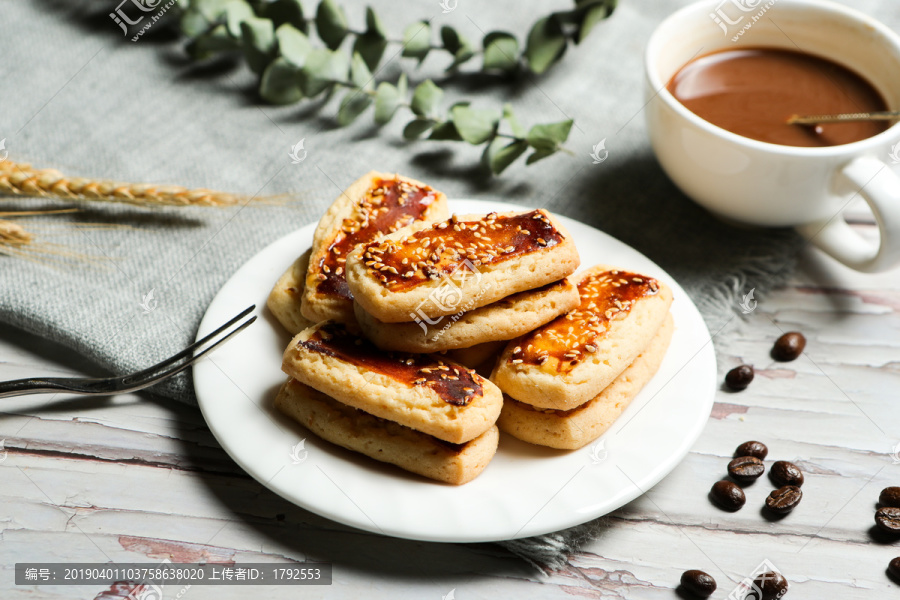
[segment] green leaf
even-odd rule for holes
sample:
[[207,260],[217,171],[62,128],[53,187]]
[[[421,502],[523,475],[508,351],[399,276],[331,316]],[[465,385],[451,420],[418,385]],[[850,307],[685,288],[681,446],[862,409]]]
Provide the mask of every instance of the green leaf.
[[434,127],[428,139],[437,140],[443,140],[462,141],[463,139],[460,135],[453,121],[446,121],[439,124]]
[[377,36],[383,39],[387,39],[387,32],[380,19],[371,7],[367,7],[366,14],[366,32]]
[[411,103],[411,110],[418,116],[431,116],[442,100],[444,92],[429,79],[423,82],[417,86],[414,92]]
[[555,154],[556,150],[537,150],[528,156],[526,161],[526,165],[530,165],[538,161]]
[[461,138],[470,144],[479,145],[494,137],[497,130],[499,119],[494,111],[486,109],[475,109],[465,106],[457,106],[451,110],[451,116],[454,124]]
[[408,140],[412,140],[418,138],[427,131],[432,128],[435,122],[430,119],[424,119],[418,118],[411,121],[405,126],[403,133],[403,137]]
[[236,50],[240,48],[240,44],[229,35],[225,24],[221,24],[189,41],[186,47],[187,54],[196,60],[200,60],[208,58],[218,53],[226,51]]
[[275,43],[274,29],[272,21],[255,17],[241,21],[240,26],[245,57],[251,69],[256,73],[262,73],[274,55]]
[[333,87],[336,81],[346,81],[348,71],[348,67],[346,54],[339,52],[333,52],[323,48],[315,48],[309,54],[299,77],[300,86],[305,96],[313,97],[328,89]]
[[295,65],[301,68],[305,63],[306,59],[312,49],[312,46],[307,36],[289,23],[283,23],[275,32],[279,51],[284,58]]
[[484,37],[483,44],[484,51],[483,60],[483,70],[496,69],[500,69],[506,71],[511,71],[517,68],[519,63],[519,47],[517,39],[511,34],[504,32],[491,32]]
[[336,4],[334,0],[322,0],[318,6],[316,17],[316,25],[318,34],[329,49],[334,50],[338,48],[348,32],[348,27],[346,18],[342,8]]
[[503,107],[503,118],[507,121],[514,136],[518,138],[524,138],[526,135],[526,130],[522,127],[513,113],[511,104],[507,103]]
[[501,138],[495,138],[486,151],[486,159],[491,172],[495,174],[500,174],[528,149],[528,144],[523,140],[514,141],[504,145],[504,140]]
[[407,57],[418,58],[420,62],[424,60],[430,49],[430,27],[427,21],[420,21],[407,26],[404,31],[402,56]]
[[308,24],[305,18],[304,11],[300,0],[274,0],[276,1],[263,5],[262,15],[272,20],[277,28],[285,24],[289,24],[305,34],[308,33]]
[[372,104],[372,99],[369,95],[362,91],[356,90],[349,90],[342,100],[337,117],[338,124],[341,126],[346,126],[350,124],[364,111]]
[[563,142],[567,140],[573,123],[572,119],[555,123],[534,125],[529,131],[526,137],[527,143],[538,152],[547,151],[551,153],[555,152]]
[[373,79],[372,74],[369,70],[365,62],[358,53],[354,53],[351,61],[350,72],[350,80],[356,87],[368,90],[373,89]]
[[445,70],[452,71],[476,55],[473,48],[469,46],[464,46],[455,54],[453,63]]
[[580,22],[576,38],[576,43],[580,43],[586,39],[590,32],[600,21],[604,20],[610,16],[616,7],[617,0],[599,0],[590,3],[585,10]]
[[529,33],[525,53],[525,57],[530,69],[537,74],[541,74],[562,56],[566,48],[567,40],[558,21],[551,17],[546,17],[537,21]]
[[183,35],[190,38],[198,37],[209,29],[210,23],[204,15],[197,9],[192,7],[184,11],[181,16],[179,25]]
[[398,92],[401,98],[401,99],[405,99],[408,92],[408,79],[406,73],[401,73],[397,83]]
[[[370,71],[376,70],[380,62],[388,43],[379,23],[376,22],[375,27],[369,26],[366,32],[356,38],[353,47],[353,52],[360,54]],[[377,19],[373,14],[373,18]]]
[[392,118],[399,106],[402,98],[397,87],[387,82],[381,82],[377,87],[375,99],[375,111],[374,118],[375,122],[381,125],[388,123]]
[[273,104],[292,104],[303,98],[303,94],[300,88],[298,78],[299,68],[283,57],[278,57],[264,70],[260,84],[260,94],[263,99]]
[[236,39],[240,39],[242,35],[241,27],[241,23],[247,20],[257,18],[249,4],[242,1],[233,1],[225,7],[225,13],[227,28],[228,32]]
[[206,23],[204,30],[219,19],[225,12],[227,5],[233,2],[243,2],[243,0],[204,0],[200,1],[196,0],[188,6],[189,11],[193,12],[200,18],[204,19]]
[[457,30],[449,26],[443,26],[440,31],[440,34],[443,46],[448,52],[455,55],[460,48],[462,47],[464,38]]

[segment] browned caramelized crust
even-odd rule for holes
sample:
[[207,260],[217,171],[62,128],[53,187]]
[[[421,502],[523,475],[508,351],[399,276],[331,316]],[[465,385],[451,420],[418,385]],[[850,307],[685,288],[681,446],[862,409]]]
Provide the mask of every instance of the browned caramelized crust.
[[640,298],[658,293],[660,285],[654,278],[618,270],[610,270],[592,274],[582,280],[578,286],[581,302],[578,308],[554,320],[535,331],[522,337],[507,359],[508,363],[542,365],[552,361],[549,366],[555,366],[557,372],[568,372],[588,356],[598,351],[597,340],[606,334],[611,320],[623,317],[629,312],[634,302]]
[[395,231],[420,219],[437,197],[437,192],[427,185],[416,185],[407,181],[396,179],[389,180],[378,178],[363,197],[359,200],[351,217],[344,219],[339,232],[331,242],[326,253],[318,262],[315,275],[315,288],[317,293],[348,299],[353,298],[345,279],[344,268],[347,253],[357,245],[368,242],[382,234]]
[[501,216],[491,212],[479,221],[459,221],[456,216],[410,235],[402,240],[371,241],[363,249],[363,260],[369,273],[391,291],[407,290],[426,282],[454,272],[463,267],[467,268],[499,264],[507,260],[557,245],[564,239],[562,234],[550,221],[545,210],[536,210],[527,213]]
[[483,388],[480,382],[481,378],[475,371],[454,363],[444,361],[432,355],[387,352],[380,350],[367,340],[349,332],[343,325],[335,323],[325,323],[305,341],[299,341],[298,345],[310,351],[333,357],[345,362],[382,374],[408,386],[425,386],[430,388],[444,401],[455,406],[467,406],[474,398],[483,396]]

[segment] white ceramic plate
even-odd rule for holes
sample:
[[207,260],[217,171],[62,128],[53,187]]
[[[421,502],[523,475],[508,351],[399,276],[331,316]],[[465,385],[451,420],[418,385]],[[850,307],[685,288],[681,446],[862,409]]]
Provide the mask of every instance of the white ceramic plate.
[[[273,283],[311,243],[314,225],[309,225],[271,244],[240,268],[213,300],[199,328],[200,338],[253,303],[260,320],[194,368],[195,387],[203,415],[219,443],[240,466],[266,487],[301,507],[328,518],[358,528],[397,537],[444,542],[479,542],[520,538],[559,530],[602,516],[644,493],[677,466],[700,434],[712,408],[716,381],[716,363],[709,333],[696,307],[673,278],[640,253],[598,230],[570,219],[560,218],[576,241],[584,268],[603,262],[657,277],[674,289],[673,312],[676,330],[662,368],[599,442],[576,451],[558,451],[530,445],[503,434],[497,454],[478,479],[459,487],[433,482],[326,443],[272,409],[275,392],[286,378],[280,369],[282,352],[290,339],[264,307]],[[451,210],[460,214],[515,210],[522,207],[501,203],[462,200],[450,202]]]

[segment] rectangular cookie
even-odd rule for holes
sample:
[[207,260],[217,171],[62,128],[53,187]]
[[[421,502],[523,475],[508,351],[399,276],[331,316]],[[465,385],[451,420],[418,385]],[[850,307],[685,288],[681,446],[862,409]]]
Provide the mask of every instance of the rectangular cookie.
[[573,240],[560,223],[543,209],[519,213],[456,216],[420,229],[407,228],[359,246],[348,256],[346,264],[347,283],[355,299],[366,312],[385,324],[433,319],[459,312],[461,305],[473,310],[519,292],[536,288],[567,277],[578,268],[579,258]]
[[617,378],[594,398],[576,408],[564,411],[560,410],[537,408],[506,396],[498,423],[500,430],[529,443],[560,449],[578,449],[592,442],[605,433],[659,369],[668,348],[674,328],[673,318],[669,314],[649,345]]
[[283,369],[290,376],[343,403],[452,443],[464,443],[482,434],[494,425],[502,405],[502,393],[494,384],[466,367],[435,355],[393,353],[380,350],[363,337],[352,332],[343,324],[323,322],[306,329],[295,337],[284,352]]
[[381,349],[422,353],[430,353],[453,349],[464,348],[487,342],[513,339],[532,330],[575,308],[580,303],[577,287],[565,278],[536,289],[517,293],[485,306],[447,316],[408,323],[383,323],[365,311],[357,302],[354,307],[356,319],[363,333]]
[[599,394],[647,347],[668,313],[672,300],[670,288],[651,277],[600,265],[580,273],[576,278],[580,296],[579,307],[532,332],[509,342],[490,378],[495,383],[512,398],[538,407],[567,410],[580,405]]
[[291,335],[295,335],[313,324],[310,320],[302,315],[302,298],[305,285],[305,281],[312,249],[308,249],[291,265],[279,279],[271,291],[267,301],[267,308],[279,322]]
[[473,440],[460,444],[452,444],[343,404],[312,388],[290,378],[281,388],[275,400],[276,408],[300,423],[312,432],[327,441],[383,462],[392,464],[411,472],[439,481],[459,485],[469,482],[482,472],[496,452],[499,436],[497,427],[493,426]]
[[395,174],[380,173],[372,171],[356,181],[337,198],[319,222],[314,235],[302,306],[303,315],[313,323],[329,319],[353,323],[352,295],[347,285],[344,273],[347,254],[358,244],[366,243],[381,235],[415,223],[427,223],[446,218],[447,214],[446,196],[419,181]]

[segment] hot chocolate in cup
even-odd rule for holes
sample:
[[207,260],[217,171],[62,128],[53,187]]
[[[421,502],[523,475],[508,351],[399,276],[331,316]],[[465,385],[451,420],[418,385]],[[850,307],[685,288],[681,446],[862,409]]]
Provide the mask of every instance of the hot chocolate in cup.
[[[727,220],[750,225],[778,227],[791,226],[824,251],[850,267],[869,272],[886,270],[900,262],[900,179],[889,165],[900,162],[900,124],[894,124],[877,134],[849,143],[823,147],[806,147],[776,144],[745,137],[712,124],[685,107],[666,87],[682,67],[698,57],[720,51],[747,48],[771,48],[805,53],[838,63],[865,79],[879,92],[889,110],[900,109],[900,37],[878,21],[842,5],[822,0],[704,0],[681,9],[661,23],[648,42],[645,57],[646,118],[652,146],[665,172],[684,193],[715,214]],[[863,198],[870,206],[878,224],[881,239],[874,245],[849,228],[841,213],[854,198]]]

